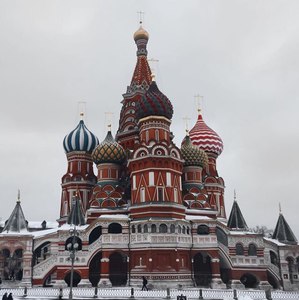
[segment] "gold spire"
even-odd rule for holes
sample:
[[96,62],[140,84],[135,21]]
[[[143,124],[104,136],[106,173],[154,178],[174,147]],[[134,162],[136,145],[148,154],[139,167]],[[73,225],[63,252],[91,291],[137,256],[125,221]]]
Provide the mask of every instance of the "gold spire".
[[279,214],[283,214],[282,213],[281,203],[279,201]]
[[235,202],[237,198],[236,194],[236,190],[234,188],[234,200]]
[[84,118],[84,112],[80,112],[80,120],[83,120]]

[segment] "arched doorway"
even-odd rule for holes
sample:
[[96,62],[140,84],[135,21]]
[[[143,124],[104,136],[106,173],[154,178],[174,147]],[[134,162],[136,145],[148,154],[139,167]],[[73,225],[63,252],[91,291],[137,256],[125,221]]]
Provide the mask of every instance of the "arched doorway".
[[113,286],[121,286],[126,285],[127,281],[127,272],[128,268],[127,263],[127,256],[117,252],[116,252],[112,254],[111,253],[109,260],[109,274],[110,274],[109,278]]
[[[77,287],[80,281],[81,281],[81,277],[79,273],[75,271],[74,270],[73,277],[73,287]],[[65,277],[64,279],[68,287],[70,286],[71,272],[68,272]]]
[[253,274],[249,273],[245,273],[240,279],[241,283],[246,287],[244,288],[257,288],[257,287],[259,283],[258,279]]
[[206,253],[197,253],[194,257],[194,276],[195,282],[197,286],[202,286],[209,287],[212,279],[212,275],[211,260],[210,256]]
[[101,265],[102,253],[100,252],[93,257],[89,265],[89,280],[94,288],[95,287],[98,285],[101,277]]

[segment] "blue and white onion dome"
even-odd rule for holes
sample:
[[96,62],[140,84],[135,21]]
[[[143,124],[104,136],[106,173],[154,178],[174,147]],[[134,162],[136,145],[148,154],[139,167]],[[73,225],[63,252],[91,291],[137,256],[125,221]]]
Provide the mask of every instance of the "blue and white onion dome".
[[69,153],[75,151],[83,151],[88,153],[92,153],[92,152],[96,147],[99,143],[98,138],[90,131],[88,129],[85,125],[83,120],[81,119],[79,123],[76,128],[67,135],[65,137],[63,142],[63,146],[66,153]]

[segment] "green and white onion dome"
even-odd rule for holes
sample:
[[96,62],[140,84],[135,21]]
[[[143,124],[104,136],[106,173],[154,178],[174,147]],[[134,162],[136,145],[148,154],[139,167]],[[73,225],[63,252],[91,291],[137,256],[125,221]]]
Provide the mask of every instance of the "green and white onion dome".
[[82,151],[87,152],[91,154],[94,149],[99,143],[98,138],[90,131],[88,129],[85,125],[83,120],[80,120],[80,121],[76,128],[64,137],[63,146],[66,153],[69,153],[75,151]]

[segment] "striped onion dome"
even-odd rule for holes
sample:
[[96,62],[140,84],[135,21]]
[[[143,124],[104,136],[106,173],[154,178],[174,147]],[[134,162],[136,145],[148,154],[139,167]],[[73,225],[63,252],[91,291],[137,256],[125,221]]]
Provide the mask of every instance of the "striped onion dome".
[[181,150],[182,156],[185,161],[183,166],[199,166],[204,167],[208,165],[208,157],[204,150],[201,149],[194,145],[193,144],[189,136],[190,135],[187,135],[184,140],[182,147],[181,145]]
[[217,156],[217,157],[222,153],[223,149],[223,142],[222,140],[216,132],[206,125],[206,124],[203,119],[201,114],[199,114],[198,117],[197,121],[195,125],[190,131],[190,138],[193,144],[197,146],[201,149],[208,153],[211,153]]
[[76,128],[67,135],[65,137],[63,142],[63,146],[66,153],[72,152],[75,151],[82,151],[86,152],[91,153],[96,146],[97,146],[99,142],[97,137],[91,132],[89,131],[85,125],[83,120],[80,120],[80,121]]
[[126,156],[125,152],[122,146],[115,141],[110,130],[109,130],[106,137],[103,142],[100,143],[94,150],[92,154],[92,158],[96,165],[103,163],[113,163],[120,164],[125,161]]
[[169,99],[159,90],[157,85],[154,79],[151,83],[149,88],[145,94],[139,102],[137,102],[136,109],[136,115],[138,119],[141,119],[145,117],[152,116],[163,116],[169,119],[171,119],[173,114],[173,107]]

